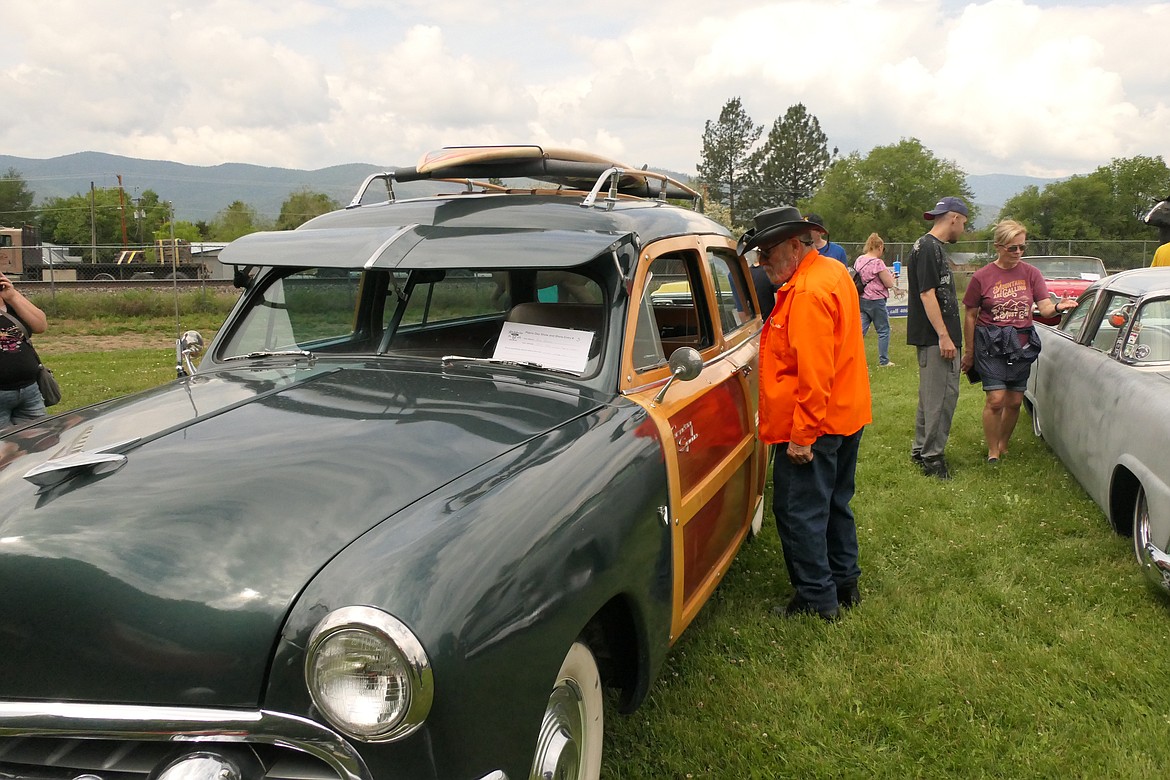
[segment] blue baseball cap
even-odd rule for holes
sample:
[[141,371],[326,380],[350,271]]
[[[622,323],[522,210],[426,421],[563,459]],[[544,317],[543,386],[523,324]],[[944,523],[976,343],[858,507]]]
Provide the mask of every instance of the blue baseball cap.
[[932,220],[936,217],[950,212],[954,212],[966,217],[970,216],[966,205],[960,198],[948,196],[941,198],[933,209],[924,213],[924,219],[928,220]]

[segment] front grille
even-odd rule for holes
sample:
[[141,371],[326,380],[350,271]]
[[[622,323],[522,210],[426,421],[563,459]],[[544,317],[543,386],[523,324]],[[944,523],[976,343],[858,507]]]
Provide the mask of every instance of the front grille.
[[0,737],[0,780],[73,780],[82,775],[91,775],[104,780],[143,780],[183,754],[194,752],[213,752],[231,756],[246,754],[247,764],[262,768],[252,780],[339,780],[339,775],[324,762],[306,753],[291,748],[271,745],[209,742],[163,742],[120,739],[93,739],[38,737]]

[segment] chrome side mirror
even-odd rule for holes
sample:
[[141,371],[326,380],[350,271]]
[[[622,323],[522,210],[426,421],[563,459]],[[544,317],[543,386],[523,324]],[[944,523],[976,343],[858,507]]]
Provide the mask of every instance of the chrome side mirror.
[[703,367],[703,361],[698,351],[690,347],[680,347],[673,352],[668,362],[671,372],[671,376],[655,398],[655,403],[661,403],[673,382],[677,379],[684,381],[690,381],[698,377]]
[[176,370],[178,378],[195,375],[196,370],[192,362],[192,357],[202,352],[204,345],[204,339],[198,331],[188,330],[182,334],[176,342]]

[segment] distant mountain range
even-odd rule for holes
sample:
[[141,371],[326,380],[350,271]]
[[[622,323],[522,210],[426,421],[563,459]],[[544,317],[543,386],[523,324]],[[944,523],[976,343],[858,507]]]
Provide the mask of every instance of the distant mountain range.
[[1046,185],[1062,180],[1055,178],[1043,178],[1005,174],[984,174],[980,175],[968,175],[967,182],[973,192],[975,202],[981,212],[976,221],[976,227],[982,227],[994,222],[1007,201],[1030,186],[1036,186],[1042,190]]
[[[53,197],[65,197],[88,192],[91,183],[100,188],[117,187],[119,174],[128,199],[148,189],[173,202],[178,220],[208,221],[236,199],[249,204],[262,216],[275,219],[288,195],[303,188],[329,195],[343,205],[349,202],[366,176],[410,163],[400,162],[384,166],[357,162],[314,170],[301,170],[232,163],[210,166],[194,166],[165,161],[145,160],[95,152],[83,152],[47,159],[37,159],[0,155],[0,173],[12,168],[19,172],[39,203]],[[982,214],[981,225],[994,220],[1005,202],[1031,184],[1041,187],[1056,180],[1014,175],[990,174],[967,177]],[[396,186],[399,195],[410,197],[424,195],[434,191],[427,181]],[[688,175],[663,171],[686,182]]]

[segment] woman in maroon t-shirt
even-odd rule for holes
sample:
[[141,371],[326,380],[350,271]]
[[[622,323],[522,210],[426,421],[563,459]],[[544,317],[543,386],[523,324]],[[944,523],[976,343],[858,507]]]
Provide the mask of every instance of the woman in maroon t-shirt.
[[1034,303],[1045,318],[1077,306],[1075,299],[1065,298],[1054,304],[1041,272],[1022,260],[1026,245],[1026,228],[1016,220],[1003,220],[995,227],[994,238],[997,258],[972,276],[963,299],[966,310],[964,324],[964,350],[960,369],[965,372],[973,367],[978,371],[986,397],[982,418],[988,449],[988,462],[994,464],[1006,453],[1008,442],[1016,424],[1031,366],[1039,351],[1039,340],[1033,331],[1032,311]]

